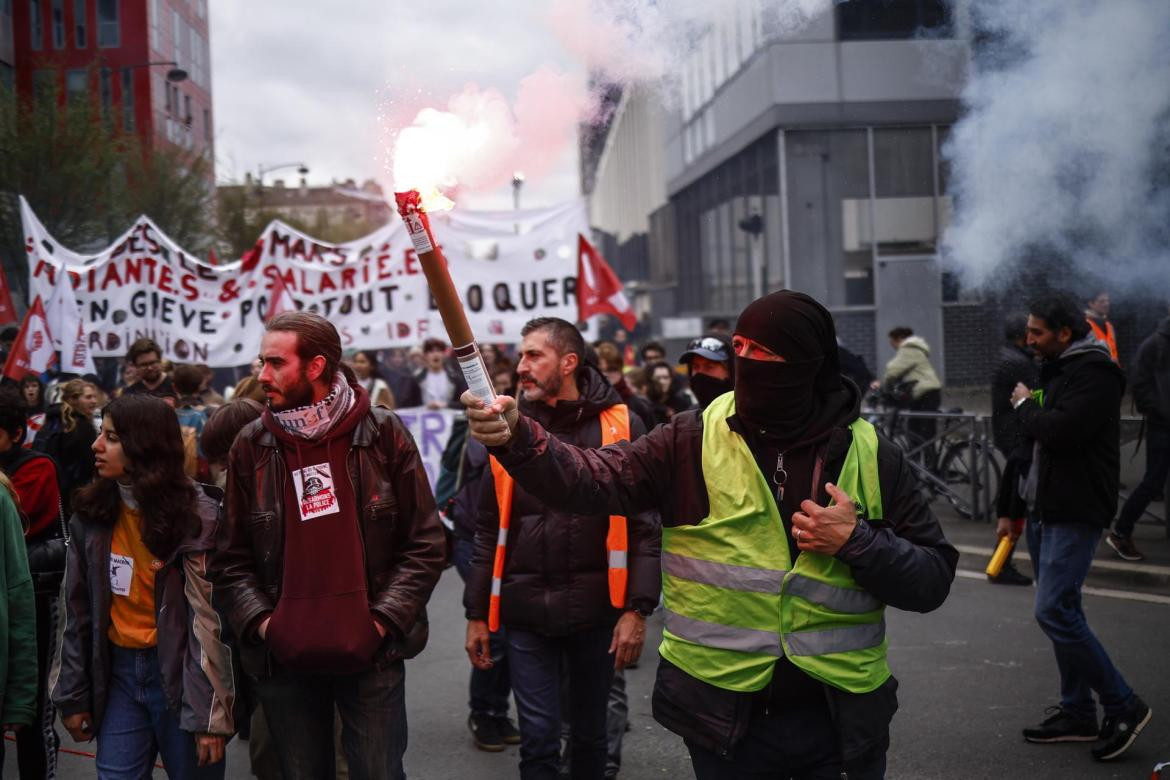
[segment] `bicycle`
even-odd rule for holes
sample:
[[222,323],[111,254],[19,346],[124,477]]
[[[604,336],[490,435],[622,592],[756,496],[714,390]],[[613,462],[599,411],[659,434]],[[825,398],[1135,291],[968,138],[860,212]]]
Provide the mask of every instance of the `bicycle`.
[[870,392],[866,398],[869,408],[867,417],[886,437],[902,450],[909,464],[918,477],[927,499],[945,498],[964,519],[989,516],[999,488],[1003,468],[997,451],[979,435],[980,418],[964,414],[961,408],[926,414],[941,423],[933,436],[927,438],[909,429],[905,400],[890,393],[879,390]]

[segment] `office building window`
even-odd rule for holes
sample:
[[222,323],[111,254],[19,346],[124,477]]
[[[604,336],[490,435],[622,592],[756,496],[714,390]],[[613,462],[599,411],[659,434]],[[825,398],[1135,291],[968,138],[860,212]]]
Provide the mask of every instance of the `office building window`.
[[184,112],[181,118],[184,123],[189,126],[193,123],[191,96],[186,94],[184,97]]
[[213,137],[213,131],[211,121],[210,109],[203,109],[203,116],[204,139],[209,145],[212,141]]
[[29,10],[30,28],[30,49],[36,51],[42,50],[43,44],[43,8],[41,0],[29,0],[28,6]]
[[88,45],[86,0],[74,0],[74,17],[75,47],[79,49],[85,49]]
[[919,37],[946,38],[954,35],[947,0],[853,0],[836,6],[838,37],[842,40],[864,40],[905,39]]
[[772,131],[682,192],[675,200],[679,279],[679,305],[681,310],[737,312],[763,290],[774,289],[783,283],[782,275],[777,134]]
[[162,24],[162,13],[161,0],[151,0],[150,7],[150,24],[151,46],[155,51],[162,52],[161,34]]
[[52,44],[54,49],[60,50],[64,48],[65,44],[65,37],[64,0],[51,0]]
[[104,48],[115,48],[120,46],[120,25],[119,0],[97,0],[97,38],[98,46]]
[[174,58],[180,68],[187,69],[187,65],[184,64],[183,49],[182,45],[185,38],[183,20],[178,11],[172,10],[172,40],[174,51]]
[[83,69],[67,70],[65,82],[67,99],[71,102],[83,99],[88,94],[89,78],[88,71]]
[[133,132],[135,129],[135,103],[133,77],[133,70],[128,68],[122,69],[121,80],[122,101],[123,113],[123,129],[127,132]]
[[874,158],[874,179],[873,232],[876,251],[880,255],[934,254],[938,232],[936,221],[934,142],[932,128],[928,127],[878,128],[873,131]]

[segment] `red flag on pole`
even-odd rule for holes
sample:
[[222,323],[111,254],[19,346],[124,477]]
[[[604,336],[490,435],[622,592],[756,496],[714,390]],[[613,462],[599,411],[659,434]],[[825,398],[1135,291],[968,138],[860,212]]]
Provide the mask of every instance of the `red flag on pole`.
[[11,296],[11,291],[4,271],[2,266],[0,266],[0,324],[15,322],[19,321]]
[[267,309],[264,315],[265,322],[269,321],[278,314],[288,311],[295,311],[296,307],[283,277],[278,271],[275,277]]
[[53,362],[55,351],[42,301],[38,295],[27,311],[3,370],[3,375],[19,381],[29,374],[40,374],[47,370]]
[[624,293],[622,285],[616,274],[596,249],[583,235],[579,234],[578,272],[577,291],[579,312],[578,319],[584,320],[593,315],[604,313],[611,314],[618,318],[627,330],[633,330],[637,322],[635,313]]

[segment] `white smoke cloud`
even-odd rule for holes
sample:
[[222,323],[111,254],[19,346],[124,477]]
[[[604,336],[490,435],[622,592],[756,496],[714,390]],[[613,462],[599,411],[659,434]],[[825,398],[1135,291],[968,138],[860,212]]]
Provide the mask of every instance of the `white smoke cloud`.
[[796,29],[831,8],[834,0],[553,0],[549,4],[545,20],[550,31],[580,64],[580,69],[569,73],[542,63],[519,82],[516,97],[512,104],[497,90],[484,90],[473,83],[438,105],[421,106],[405,98],[383,108],[381,124],[395,151],[387,162],[396,189],[437,184],[448,191],[482,192],[509,182],[514,172],[521,169],[530,180],[544,176],[576,141],[578,124],[602,120],[602,93],[609,85],[637,83],[658,87],[665,103],[675,104],[679,76],[700,32],[730,14],[756,9],[764,36]]
[[981,0],[969,4],[976,29],[990,34],[990,42],[979,46],[963,98],[966,115],[954,128],[944,152],[952,164],[950,190],[955,199],[955,218],[944,239],[944,252],[960,266],[968,282],[980,286],[1039,252],[1069,262],[1071,271],[1104,277],[1118,288],[1170,289],[1170,3],[1165,0]]

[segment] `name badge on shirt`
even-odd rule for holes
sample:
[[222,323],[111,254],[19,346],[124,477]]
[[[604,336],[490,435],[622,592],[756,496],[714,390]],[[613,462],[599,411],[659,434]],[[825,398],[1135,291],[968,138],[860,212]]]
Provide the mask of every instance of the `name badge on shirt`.
[[294,487],[298,500],[298,505],[302,522],[318,517],[340,512],[329,462],[293,470]]
[[112,553],[110,560],[110,582],[112,594],[123,596],[129,596],[133,576],[134,562],[131,557]]

